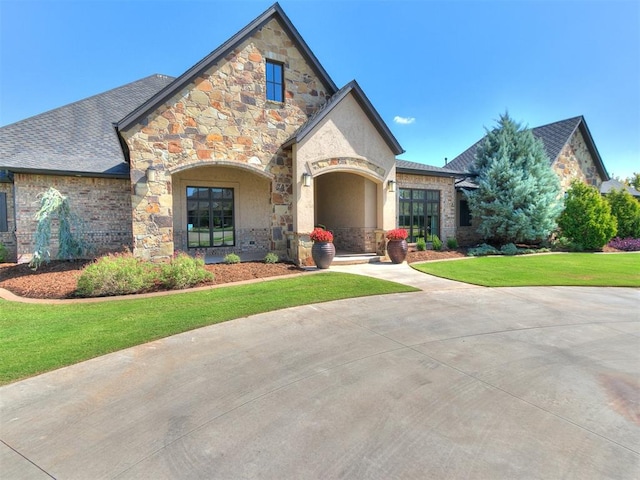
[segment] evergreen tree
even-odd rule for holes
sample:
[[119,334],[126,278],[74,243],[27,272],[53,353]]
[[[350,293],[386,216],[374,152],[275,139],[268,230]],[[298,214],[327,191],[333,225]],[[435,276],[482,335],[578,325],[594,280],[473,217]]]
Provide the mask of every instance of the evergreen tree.
[[610,205],[612,214],[617,220],[617,236],[621,238],[640,238],[640,201],[634,198],[628,191],[623,189],[619,190],[613,190],[605,197]]
[[609,204],[595,187],[587,185],[574,179],[565,199],[565,207],[558,221],[562,235],[570,240],[576,250],[600,250],[617,233],[617,220],[611,213],[611,208]]
[[551,168],[549,159],[540,140],[536,139],[530,130],[524,130],[506,114],[500,116],[497,127],[487,133],[484,141],[478,147],[472,173],[476,174],[477,189],[467,193],[470,211],[474,218],[480,219],[478,231],[487,242],[499,245],[511,243],[534,243],[547,239],[556,226],[556,221],[561,209],[559,180]]

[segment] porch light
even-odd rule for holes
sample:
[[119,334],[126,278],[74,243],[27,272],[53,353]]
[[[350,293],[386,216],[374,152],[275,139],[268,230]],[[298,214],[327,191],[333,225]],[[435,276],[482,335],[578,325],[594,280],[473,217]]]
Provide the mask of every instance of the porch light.
[[394,180],[389,180],[388,183],[388,188],[389,192],[395,192],[396,190],[396,181]]
[[157,179],[157,170],[153,167],[149,167],[147,170],[146,174],[148,182],[155,182]]
[[311,185],[311,180],[312,178],[310,174],[308,173],[303,173],[302,178],[303,185],[306,187],[310,187]]

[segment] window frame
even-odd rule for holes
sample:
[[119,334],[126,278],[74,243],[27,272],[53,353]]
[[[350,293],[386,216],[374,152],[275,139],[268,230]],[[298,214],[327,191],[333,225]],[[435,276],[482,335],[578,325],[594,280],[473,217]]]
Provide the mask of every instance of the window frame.
[[[186,206],[186,218],[187,248],[224,248],[235,247],[237,242],[236,221],[235,188],[230,187],[188,185],[185,190]],[[203,212],[206,217],[207,226],[203,226],[198,222],[191,222],[196,214],[201,216]],[[206,191],[206,198],[200,198],[190,199],[190,189],[194,190],[193,194],[197,194],[198,190]],[[198,241],[193,246],[190,237],[194,233],[198,233]],[[190,202],[198,202],[195,209],[191,210],[189,206]],[[232,236],[232,241],[227,243],[226,238],[230,232]],[[216,233],[222,234],[221,241],[216,241]],[[226,208],[230,208],[231,214],[226,216],[224,213]],[[207,232],[195,232],[195,229],[202,229],[207,228]],[[222,225],[221,229],[216,229],[216,220]],[[205,244],[202,243],[203,234],[207,236],[203,237],[209,241]],[[224,227],[230,219],[230,228]],[[219,198],[215,197],[215,192],[219,191]],[[214,207],[216,202],[221,204],[218,208]],[[229,196],[225,196],[225,192],[229,192]],[[192,214],[191,211],[200,213]],[[199,206],[202,202],[203,207]]]
[[[285,99],[284,83],[284,63],[271,59],[266,59],[265,68],[265,96],[266,100],[278,103],[284,103]],[[270,76],[275,77],[276,76],[275,67],[279,68],[279,78],[270,78]],[[272,95],[270,95],[270,86],[272,91]]]
[[460,227],[468,227],[472,226],[473,219],[468,204],[468,200],[463,198],[459,200],[459,206],[458,210],[459,214],[459,223],[458,221]]
[[[441,225],[441,191],[432,189],[406,188],[400,188],[398,195],[398,227],[406,229],[409,235],[407,241],[414,242],[420,237],[420,233],[423,232],[425,240],[429,241],[429,235],[437,235],[440,239]],[[427,223],[428,217],[436,217],[435,232],[433,230],[433,220],[429,226]],[[433,215],[433,206],[436,205],[437,215]],[[403,194],[408,192],[408,198],[403,198]],[[415,221],[414,216],[422,218]],[[413,228],[417,225],[417,231]],[[405,217],[409,217],[407,222]],[[405,205],[408,206],[405,210]]]

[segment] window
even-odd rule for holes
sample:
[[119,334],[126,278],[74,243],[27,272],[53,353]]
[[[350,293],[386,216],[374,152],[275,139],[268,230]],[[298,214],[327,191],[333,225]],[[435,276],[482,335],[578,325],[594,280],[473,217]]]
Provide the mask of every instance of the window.
[[461,199],[459,203],[459,226],[463,227],[472,226],[472,217],[469,208],[467,200]]
[[432,234],[440,237],[440,225],[439,221],[440,205],[440,191],[436,190],[408,189],[399,189],[399,211],[398,226],[407,230],[409,234],[408,241],[415,242],[418,237],[422,237],[430,242]]
[[277,102],[284,102],[284,91],[283,64],[267,60],[266,65],[266,99]]
[[187,187],[187,222],[188,248],[195,248],[230,246],[235,245],[234,217],[234,190],[230,188],[204,187]]
[[0,232],[8,232],[8,213],[7,208],[6,193],[0,191]]

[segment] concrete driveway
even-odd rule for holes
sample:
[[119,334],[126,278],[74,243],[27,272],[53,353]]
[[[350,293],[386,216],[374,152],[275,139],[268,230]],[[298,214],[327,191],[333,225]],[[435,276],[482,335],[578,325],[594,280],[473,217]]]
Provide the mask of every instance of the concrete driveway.
[[406,266],[339,267],[343,269],[390,278],[397,276],[426,290],[416,293],[354,299],[294,308],[212,326],[112,354],[0,388],[0,477],[10,479],[183,479],[356,479],[533,478],[548,479],[637,478],[640,473],[640,290],[634,289],[567,288],[522,288],[488,289],[463,285],[409,272]]

